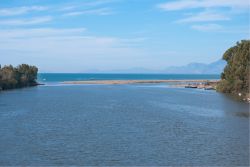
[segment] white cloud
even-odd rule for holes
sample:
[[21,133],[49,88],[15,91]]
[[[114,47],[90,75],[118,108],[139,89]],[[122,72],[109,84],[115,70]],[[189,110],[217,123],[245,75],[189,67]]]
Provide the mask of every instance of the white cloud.
[[24,6],[20,7],[6,8],[0,9],[0,16],[9,16],[20,15],[25,14],[32,11],[43,11],[48,9],[47,7],[43,6]]
[[28,29],[17,29],[1,30],[0,28],[0,34],[1,38],[8,40],[13,39],[23,38],[27,39],[32,38],[43,38],[61,36],[72,36],[81,34],[85,32],[86,30],[85,28],[81,28],[73,29],[75,28],[69,29],[65,29],[47,28],[32,28]]
[[[116,44],[119,40],[117,38],[107,37],[102,37],[88,36],[84,34],[85,30],[84,28],[80,29],[74,29],[40,28],[33,28],[31,29],[20,29],[4,30],[0,30],[0,34],[1,38],[0,40],[1,44],[1,47],[7,49],[12,47],[13,48],[23,50],[31,50],[37,48],[44,48],[45,50],[49,48],[53,50],[53,52],[61,52],[65,49],[71,47],[76,47],[83,48],[87,46],[93,46],[90,48],[94,48],[98,46],[104,46]],[[4,43],[11,43],[13,44],[4,47]],[[58,46],[63,46],[61,47],[57,47],[53,48],[51,44],[52,44]],[[77,50],[69,50],[66,52],[73,52]],[[68,45],[62,45],[66,43]]]
[[197,14],[192,15],[189,17],[176,21],[177,23],[181,23],[198,22],[219,21],[223,21],[230,20],[230,18],[229,17],[222,14],[208,11],[204,11],[206,12],[202,12]]
[[191,28],[195,30],[206,32],[214,31],[212,32],[216,31],[219,31],[223,29],[224,28],[220,25],[216,24],[203,24],[199,25],[192,25]]
[[93,9],[87,10],[78,11],[70,12],[63,15],[65,16],[72,16],[87,15],[108,15],[113,14],[113,11],[111,9],[107,8],[101,8],[97,9]]
[[[0,41],[2,44],[6,41],[15,41],[36,40],[42,40],[40,39],[51,41],[49,40],[54,40],[60,42],[58,43],[69,41],[73,41],[74,45],[80,45],[76,42],[78,41],[85,41],[85,45],[97,44],[100,45],[105,46],[109,45],[122,46],[129,46],[130,44],[139,43],[145,40],[147,38],[140,37],[142,38],[124,38],[108,37],[104,37],[90,36],[85,33],[87,29],[83,28],[27,28],[23,28],[19,29],[10,29],[8,30],[4,29],[0,29],[0,37],[1,35]],[[96,49],[95,45],[92,46]],[[44,43],[45,46],[48,43]],[[40,47],[42,46],[37,46]]]
[[36,17],[29,19],[8,19],[0,20],[0,25],[11,26],[19,26],[32,25],[44,23],[49,22],[52,20],[52,17],[48,16],[43,16],[45,17]]
[[[250,8],[250,4],[249,0],[177,0],[175,1],[168,1],[164,3],[158,4],[157,7],[165,11],[180,11],[182,12],[180,13],[185,15],[185,17],[177,20],[176,19],[175,23],[207,23],[205,24],[191,25],[191,28],[200,31],[213,31],[217,30],[217,32],[220,28],[220,32],[225,32],[225,30],[221,31],[221,29],[225,28],[217,24],[214,24],[223,21],[227,21],[232,20],[235,18],[233,16],[241,14],[245,14],[249,13]],[[192,14],[186,14],[187,10],[192,11]]]
[[235,8],[249,9],[249,5],[250,5],[248,0],[178,0],[180,1],[176,1],[168,2],[157,5],[160,8],[167,11],[171,11],[188,9],[203,8],[218,8],[222,7]]
[[[101,69],[107,68],[108,69],[114,68],[115,69],[123,67],[124,69],[128,64],[132,66],[137,66],[139,62],[143,60],[142,57],[145,56],[144,50],[134,47],[134,43],[140,43],[142,39],[125,39],[114,37],[92,36],[85,35],[85,29],[60,29],[54,28],[32,29],[24,29],[0,30],[0,55],[4,55],[5,57],[3,64],[8,64],[8,62],[22,62],[23,60],[27,61],[26,63],[36,64],[38,66],[42,66],[41,70],[45,69],[48,70],[68,72],[72,71],[77,72],[87,69],[91,69],[94,67]],[[69,70],[66,66],[71,66]],[[60,67],[60,70],[55,68]]]
[[110,3],[118,2],[121,0],[93,0],[93,1],[77,3],[69,3],[61,5],[58,5],[54,8],[58,11],[73,12],[77,11],[94,10],[100,8],[101,8],[105,5],[106,5]]

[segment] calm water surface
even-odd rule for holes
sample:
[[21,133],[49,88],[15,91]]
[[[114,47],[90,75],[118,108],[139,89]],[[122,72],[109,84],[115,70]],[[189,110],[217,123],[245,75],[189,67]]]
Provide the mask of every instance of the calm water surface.
[[238,165],[249,166],[249,118],[241,117],[239,113],[248,112],[248,104],[237,102],[217,92],[193,89],[171,88],[165,85],[141,85],[73,85],[63,86],[51,85],[1,92],[0,97],[0,165],[118,165],[214,165],[233,166]]
[[220,75],[216,74],[107,74],[99,73],[101,74],[89,73],[40,73],[39,75],[38,73],[38,78],[39,82],[54,82],[71,81],[92,80],[152,80],[154,79],[159,80],[172,79],[176,80],[189,79],[220,79]]

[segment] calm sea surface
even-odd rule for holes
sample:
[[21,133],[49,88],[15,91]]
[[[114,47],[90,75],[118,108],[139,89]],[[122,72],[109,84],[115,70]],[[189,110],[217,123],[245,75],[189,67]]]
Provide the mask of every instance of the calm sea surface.
[[90,80],[149,80],[156,79],[160,80],[169,79],[179,80],[184,79],[219,79],[221,75],[213,74],[206,74],[208,75],[200,74],[194,74],[196,75],[190,74],[93,74],[89,73],[85,74],[77,73],[40,73],[38,76],[38,80],[41,82],[54,82],[71,81]]
[[[165,84],[98,85],[74,85],[48,84],[43,86],[0,92],[0,166],[13,165],[115,165],[173,165],[196,165],[249,166],[249,118],[241,116],[248,112],[249,104],[238,102],[220,93],[196,89],[174,88]],[[58,82],[66,79],[55,79],[41,75],[47,81]],[[80,77],[76,79],[68,76],[68,80],[84,79],[83,74],[73,74]],[[149,79],[163,79],[156,76]],[[201,79],[197,76],[190,79]],[[108,77],[98,76],[107,79]]]

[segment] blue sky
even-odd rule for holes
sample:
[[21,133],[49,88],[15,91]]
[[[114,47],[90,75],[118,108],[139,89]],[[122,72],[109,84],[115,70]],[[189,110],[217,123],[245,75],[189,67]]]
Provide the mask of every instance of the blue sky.
[[210,63],[221,58],[225,50],[233,45],[238,41],[244,39],[249,39],[249,0],[21,0],[1,0],[0,5],[0,64],[11,64],[15,65],[23,63],[33,64],[39,67],[40,72],[104,72],[108,71],[138,68],[142,68],[154,70],[161,70],[171,66],[180,66],[193,62]]

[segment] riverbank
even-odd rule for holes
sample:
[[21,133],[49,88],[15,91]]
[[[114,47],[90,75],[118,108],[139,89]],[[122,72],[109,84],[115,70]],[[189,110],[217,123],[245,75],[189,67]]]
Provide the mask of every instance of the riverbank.
[[30,87],[33,87],[41,85],[46,85],[42,83],[39,83],[35,82],[37,83],[32,83],[28,85],[24,86],[22,86],[11,88],[3,89],[0,85],[0,92],[3,91],[9,90],[18,89]]
[[[217,86],[220,80],[214,79],[189,79],[175,80],[171,79],[161,80],[157,80],[153,79],[155,80],[93,80],[73,81],[69,81],[59,82],[62,84],[71,84],[75,85],[80,84],[78,85],[91,84],[109,85],[136,84],[159,84],[164,83],[168,84],[172,87],[186,88],[195,89],[213,90],[217,90]],[[249,97],[243,98],[240,97],[240,100],[250,103],[250,99]]]

